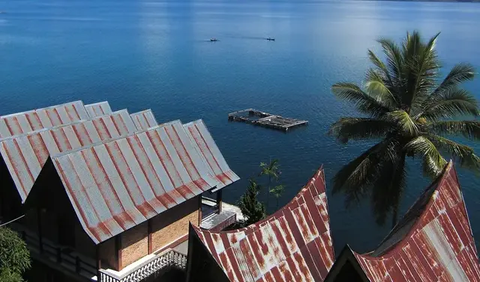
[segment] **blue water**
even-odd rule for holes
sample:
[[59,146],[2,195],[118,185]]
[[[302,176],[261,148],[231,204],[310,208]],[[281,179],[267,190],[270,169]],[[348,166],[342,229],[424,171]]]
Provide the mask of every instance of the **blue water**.
[[[326,134],[329,125],[342,116],[356,114],[350,106],[335,100],[329,88],[335,82],[348,80],[360,83],[368,66],[367,48],[380,49],[374,40],[385,35],[399,40],[409,30],[418,29],[428,37],[442,31],[438,44],[438,52],[446,68],[458,62],[468,61],[480,69],[480,4],[441,3],[328,1],[323,2],[275,1],[173,1],[169,2],[101,0],[95,1],[0,1],[0,58],[0,115],[80,99],[88,103],[107,99],[114,109],[128,108],[132,112],[152,107],[159,122],[180,119],[185,122],[200,118],[204,119],[229,164],[243,180],[228,188],[224,194],[227,201],[235,202],[244,191],[247,178],[257,173],[259,163],[274,158],[280,159],[283,171],[282,180],[288,187],[280,203],[284,204],[294,195],[320,165],[324,164],[329,185],[333,175],[341,166],[367,148],[368,143],[354,143],[344,147]],[[345,210],[342,195],[329,196],[329,205],[334,242],[337,252],[348,242],[357,251],[366,251],[374,247],[388,233],[388,226],[378,227],[375,223],[367,201],[352,210]],[[308,120],[310,126],[293,131],[288,134],[227,121],[227,112],[250,107]],[[480,243],[480,180],[472,174],[460,170],[460,178],[474,231]],[[403,199],[402,212],[411,205],[428,182],[421,177],[421,168],[413,163],[410,167],[409,186]],[[465,86],[480,98],[480,78]],[[221,40],[215,43],[207,42],[212,36]],[[276,37],[276,42],[265,41],[264,37]]]

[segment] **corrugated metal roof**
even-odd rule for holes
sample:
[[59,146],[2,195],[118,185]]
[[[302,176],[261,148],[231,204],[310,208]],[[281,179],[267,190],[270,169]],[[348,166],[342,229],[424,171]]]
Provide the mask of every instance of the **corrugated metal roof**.
[[[380,252],[375,251],[365,254],[353,253],[360,266],[370,281],[480,281],[480,268],[478,256],[466,208],[455,170],[451,161],[437,184],[426,190],[425,192],[405,215],[406,220],[402,220],[379,246]],[[402,232],[404,226],[411,226],[408,232]]]
[[335,258],[330,231],[323,169],[320,169],[291,202],[265,220],[241,229],[230,231],[212,232],[193,227],[197,234],[231,281],[323,281],[332,265]]
[[7,115],[0,117],[0,138],[3,138],[27,133],[42,129],[60,125],[67,124],[84,119],[88,119],[88,115],[82,101],[76,101],[68,103],[40,109]]
[[90,118],[91,117],[92,118],[100,116],[107,115],[112,113],[112,111],[108,102],[106,101],[102,101],[104,102],[101,102],[90,104],[85,105],[85,108]]
[[210,133],[202,120],[196,120],[198,121],[191,122],[184,125],[187,133],[202,159],[204,160],[211,175],[217,179],[221,183],[214,190],[214,192],[230,184],[239,180],[239,177],[231,170],[220,151]]
[[79,219],[85,231],[95,243],[99,243],[141,223],[163,211],[214,187],[218,182],[210,177],[204,162],[193,147],[182,125],[178,120],[145,131],[136,133],[127,137],[96,145],[73,152],[52,157],[53,163]]
[[14,137],[7,138],[0,141],[0,153],[6,164],[23,202],[26,199],[49,155],[57,154],[59,153],[77,149],[85,146],[134,133],[136,129],[131,119],[127,110],[121,110],[105,116],[101,116],[87,121],[79,121],[71,124],[45,129]]
[[135,124],[138,130],[145,130],[147,129],[158,125],[158,123],[153,113],[150,109],[146,110],[131,114],[132,119]]

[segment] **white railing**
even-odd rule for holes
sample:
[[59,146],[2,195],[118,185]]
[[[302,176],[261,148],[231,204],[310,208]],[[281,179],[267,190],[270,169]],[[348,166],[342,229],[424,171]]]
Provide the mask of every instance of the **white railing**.
[[177,252],[171,249],[166,251],[139,265],[127,273],[122,275],[117,275],[107,270],[100,269],[100,282],[136,282],[141,281],[151,275],[156,273],[169,267],[173,267],[182,269],[186,269],[187,259],[186,255]]

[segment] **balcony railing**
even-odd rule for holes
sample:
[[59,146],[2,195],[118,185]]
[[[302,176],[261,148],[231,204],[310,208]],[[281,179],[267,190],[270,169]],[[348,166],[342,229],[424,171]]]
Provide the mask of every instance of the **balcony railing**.
[[39,237],[34,233],[30,232],[18,225],[17,224],[14,228],[26,243],[30,251],[36,254],[43,259],[47,260],[63,267],[67,270],[74,272],[88,279],[96,279],[97,273],[97,269],[94,263],[67,248],[55,244],[50,242],[46,239],[42,240],[42,244],[40,245]]
[[167,249],[167,250],[136,266],[133,269],[122,275],[117,274],[110,270],[100,270],[100,282],[136,282],[141,281],[146,278],[157,273],[164,271],[171,267],[172,267],[184,270],[186,269],[187,259],[186,255],[182,254],[171,249]]

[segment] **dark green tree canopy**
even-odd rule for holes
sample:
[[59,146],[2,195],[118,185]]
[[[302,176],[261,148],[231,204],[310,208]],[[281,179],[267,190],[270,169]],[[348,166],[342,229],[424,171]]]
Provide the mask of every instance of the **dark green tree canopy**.
[[31,266],[30,255],[25,242],[13,231],[5,227],[0,227],[0,281],[23,282],[22,275]]
[[[344,143],[354,140],[381,140],[377,144],[346,165],[335,175],[333,192],[346,192],[346,205],[365,196],[370,195],[378,222],[382,224],[389,213],[393,213],[393,224],[396,222],[399,203],[405,186],[406,170],[406,157],[416,157],[421,159],[424,174],[429,177],[437,177],[447,163],[446,158],[453,158],[460,166],[478,172],[480,168],[480,159],[470,147],[448,139],[449,135],[460,135],[472,140],[480,140],[480,122],[474,119],[480,114],[477,101],[469,92],[461,87],[462,83],[473,79],[475,75],[474,67],[465,63],[455,65],[443,79],[439,76],[441,68],[435,47],[439,33],[425,42],[417,31],[408,34],[400,45],[389,39],[379,39],[385,59],[381,60],[375,53],[369,50],[368,55],[373,66],[366,73],[365,84],[360,87],[355,84],[344,82],[333,85],[332,91],[337,97],[353,104],[363,116],[342,118],[332,125],[329,133]],[[470,120],[456,120],[470,118]]]
[[261,188],[254,179],[249,179],[249,184],[245,193],[240,199],[238,205],[246,219],[243,225],[246,226],[258,222],[266,217],[266,210],[265,205],[258,201],[257,195],[258,195]]

